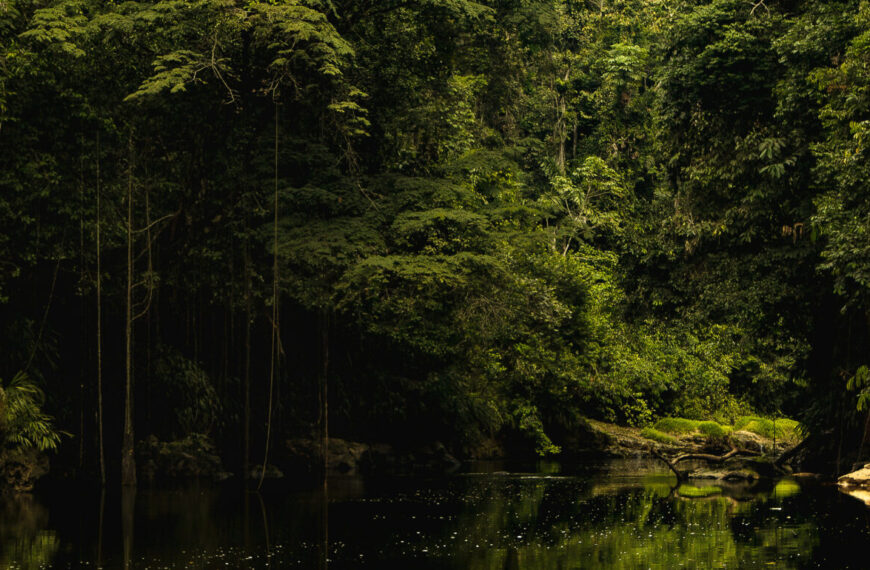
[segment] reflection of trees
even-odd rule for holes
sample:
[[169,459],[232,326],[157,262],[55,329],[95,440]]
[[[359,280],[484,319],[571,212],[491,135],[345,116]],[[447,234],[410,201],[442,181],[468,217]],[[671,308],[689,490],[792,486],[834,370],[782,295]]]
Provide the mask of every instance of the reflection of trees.
[[25,569],[50,567],[52,561],[59,548],[59,541],[54,531],[46,530],[49,517],[48,510],[31,495],[14,495],[0,498],[0,567],[13,566]]
[[757,494],[754,502],[744,500],[744,491],[724,489],[722,494],[682,498],[657,480],[644,487],[628,484],[585,488],[573,482],[543,479],[534,483],[511,480],[473,485],[468,490],[469,508],[448,531],[461,539],[452,541],[455,566],[472,570],[556,568],[603,568],[734,567],[756,566],[780,557],[783,567],[791,567],[787,556],[799,552],[810,554],[817,541],[814,524],[806,523],[786,525],[775,519],[751,518],[769,497]]

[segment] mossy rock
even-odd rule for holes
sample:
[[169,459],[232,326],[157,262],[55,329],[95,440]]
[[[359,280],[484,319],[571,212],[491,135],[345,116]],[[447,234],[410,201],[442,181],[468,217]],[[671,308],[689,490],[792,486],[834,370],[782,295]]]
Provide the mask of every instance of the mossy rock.
[[703,421],[698,423],[697,430],[709,438],[720,439],[724,439],[731,431],[730,426],[723,426],[713,421]]
[[698,426],[701,422],[684,418],[662,418],[655,423],[653,427],[656,431],[674,434],[688,434],[696,432],[698,430]]
[[230,476],[224,470],[215,445],[207,435],[193,433],[180,440],[162,442],[152,435],[137,444],[137,457],[140,475],[147,480],[153,480],[157,478],[212,478],[219,481]]
[[17,448],[0,450],[0,492],[25,493],[32,491],[37,480],[49,472],[49,463],[47,454],[33,448]]
[[774,439],[795,442],[801,438],[797,432],[798,422],[785,418],[778,418],[775,422],[771,419],[754,416],[742,416],[735,422],[734,429],[751,432],[769,439]]
[[677,444],[677,439],[672,436],[653,428],[644,428],[640,433],[641,436],[647,439],[665,444]]

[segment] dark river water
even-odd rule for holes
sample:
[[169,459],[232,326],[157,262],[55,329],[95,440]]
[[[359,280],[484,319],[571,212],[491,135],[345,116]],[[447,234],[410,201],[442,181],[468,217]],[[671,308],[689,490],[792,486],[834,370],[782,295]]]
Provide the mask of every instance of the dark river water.
[[637,460],[568,467],[552,463],[523,466],[474,465],[465,473],[439,478],[331,478],[326,489],[279,481],[268,483],[260,493],[245,492],[239,484],[195,485],[172,489],[141,488],[131,493],[53,485],[31,496],[0,499],[0,567],[21,568],[111,567],[116,568],[381,568],[499,570],[618,568],[870,568],[870,510],[863,503],[839,493],[834,487],[784,480],[752,486],[676,486],[676,480],[657,466]]

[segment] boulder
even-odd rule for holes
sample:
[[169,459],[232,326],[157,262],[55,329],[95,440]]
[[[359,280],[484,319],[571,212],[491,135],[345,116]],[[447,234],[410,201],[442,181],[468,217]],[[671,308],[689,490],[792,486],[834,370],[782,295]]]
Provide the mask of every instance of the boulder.
[[[449,472],[457,469],[461,464],[446,448],[442,442],[434,442],[418,448],[402,450],[386,443],[374,443],[370,444],[335,438],[329,439],[327,464],[329,475],[355,475],[374,472],[392,473]],[[287,440],[285,448],[285,457],[293,472],[316,473],[322,460],[319,441],[305,438]]]
[[[330,438],[328,445],[327,467],[329,474],[345,474],[350,475],[357,474],[362,471],[362,467],[365,462],[364,458],[370,448],[368,444],[350,441],[338,438]],[[322,460],[319,441],[311,438],[299,438],[287,440],[285,445],[286,457],[294,472],[305,471],[312,473],[317,472]]]
[[505,449],[504,444],[495,438],[491,437],[472,445],[466,446],[463,450],[463,454],[467,457],[474,460],[481,460],[502,459],[508,455]]
[[842,476],[838,478],[837,484],[840,491],[861,501],[870,506],[870,467],[865,466],[857,470]]
[[732,433],[731,438],[735,445],[743,449],[756,452],[763,453],[766,451],[764,438],[754,433],[747,431],[740,430]]
[[839,477],[837,483],[840,488],[861,488],[870,489],[870,467],[865,466],[858,470]]
[[159,478],[209,478],[222,481],[232,475],[223,469],[222,463],[214,444],[208,436],[201,434],[190,434],[183,439],[165,442],[152,435],[137,444],[137,458],[140,474],[145,480],[153,480]]
[[443,443],[437,441],[417,449],[410,455],[413,461],[412,466],[414,471],[437,472],[451,472],[456,470],[462,465],[459,461],[449,453]]
[[0,488],[3,492],[22,493],[27,493],[33,490],[36,480],[48,473],[49,469],[49,461],[45,453],[32,448],[22,449],[0,449]]
[[284,477],[284,473],[277,467],[271,464],[267,464],[264,471],[262,464],[256,466],[250,467],[246,475],[249,480],[258,480],[262,477],[264,479],[279,479]]

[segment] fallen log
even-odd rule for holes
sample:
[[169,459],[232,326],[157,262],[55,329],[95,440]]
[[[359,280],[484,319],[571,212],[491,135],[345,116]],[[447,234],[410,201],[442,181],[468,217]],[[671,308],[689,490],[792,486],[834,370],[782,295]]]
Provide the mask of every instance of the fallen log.
[[689,477],[689,472],[678,469],[677,464],[684,461],[691,460],[703,460],[712,463],[722,463],[733,457],[740,455],[744,455],[755,456],[760,455],[758,452],[742,449],[732,445],[731,450],[722,455],[717,455],[701,453],[688,453],[682,454],[670,460],[653,447],[650,448],[651,453],[666,464],[677,477],[678,481],[686,481]]

